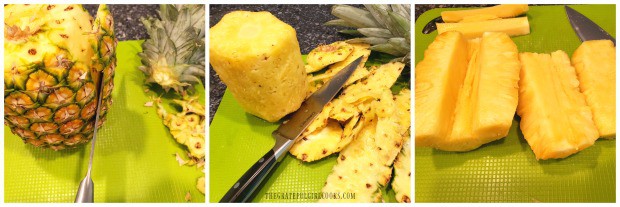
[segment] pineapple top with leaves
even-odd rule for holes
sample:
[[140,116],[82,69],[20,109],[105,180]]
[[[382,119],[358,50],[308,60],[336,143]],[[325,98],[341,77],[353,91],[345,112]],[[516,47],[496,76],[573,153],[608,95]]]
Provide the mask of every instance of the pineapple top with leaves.
[[147,83],[154,83],[161,86],[166,91],[172,89],[182,95],[193,89],[193,84],[200,83],[203,79],[205,75],[205,23],[204,18],[205,12],[204,5],[160,5],[159,15],[161,19],[153,18],[141,19],[150,37],[142,44],[143,52],[138,54],[142,59],[142,65],[138,68],[144,72],[147,77]]
[[380,5],[376,4],[364,5],[365,9],[346,5],[336,5],[332,7],[332,14],[339,18],[325,23],[325,25],[334,26],[352,27],[357,29],[350,29],[338,31],[341,33],[360,37],[348,40],[347,43],[366,43],[372,45],[369,49],[376,51],[393,55],[399,57],[393,60],[408,63],[410,60],[410,29],[411,25],[410,21],[411,17],[410,9],[410,5],[406,4]]

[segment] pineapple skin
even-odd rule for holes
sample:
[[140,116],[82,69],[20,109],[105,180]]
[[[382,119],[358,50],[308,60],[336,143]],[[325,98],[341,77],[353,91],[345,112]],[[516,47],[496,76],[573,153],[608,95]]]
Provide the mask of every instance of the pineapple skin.
[[480,47],[469,49],[473,53],[470,59],[464,84],[459,93],[456,108],[454,112],[455,117],[450,136],[437,145],[438,149],[449,151],[467,151],[475,149],[486,143],[505,137],[508,133],[518,104],[518,86],[520,66],[517,47],[507,34],[501,33],[489,32],[484,34],[479,43],[475,41],[470,42],[470,47]]
[[467,54],[468,50],[467,43],[460,32],[447,32],[438,35],[425,52],[424,59],[416,65],[415,70],[415,142],[416,146],[436,147],[435,142],[448,136],[450,130],[450,126],[454,119],[453,114],[456,104],[459,89],[462,85],[464,80],[467,68],[467,56],[462,54]]
[[247,112],[271,122],[277,121],[286,115],[298,109],[308,93],[308,84],[295,29],[278,19],[269,12],[234,11],[225,15],[222,20],[210,29],[210,63],[236,99]]
[[577,73],[577,77],[580,83],[579,85],[581,92],[585,95],[587,103],[591,108],[595,125],[597,126],[601,138],[614,139],[616,135],[616,102],[615,98],[616,92],[616,53],[614,44],[609,40],[595,40],[582,43],[573,54],[572,59],[572,63]]
[[521,117],[520,126],[524,136],[538,160],[565,158],[592,145],[599,136],[598,131],[592,119],[591,109],[586,104],[585,97],[579,90],[579,83],[574,69],[571,65],[567,54],[562,51],[557,51],[550,54],[521,53],[520,58],[522,65],[519,84],[519,104],[517,108],[517,114]]
[[405,143],[401,152],[397,157],[394,163],[394,179],[391,184],[396,194],[395,196],[397,201],[403,203],[411,203],[411,165],[410,167],[411,159],[411,149],[409,136],[408,132],[404,138],[406,139]]
[[[102,101],[99,126],[105,121],[105,116],[112,103],[113,78],[116,64],[115,51],[117,40],[114,34],[113,19],[106,5],[101,5],[94,20],[81,5],[54,5],[33,4],[29,5],[5,5],[5,63],[5,123],[10,127],[12,132],[22,138],[24,142],[37,146],[57,150],[75,147],[92,139],[95,122],[95,114],[97,102],[97,85],[103,80]],[[103,77],[99,74],[103,71]]]

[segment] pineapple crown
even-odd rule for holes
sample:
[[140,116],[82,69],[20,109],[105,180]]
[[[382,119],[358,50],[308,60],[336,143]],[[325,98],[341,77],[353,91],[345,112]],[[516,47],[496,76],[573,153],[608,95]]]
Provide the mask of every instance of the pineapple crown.
[[150,37],[142,45],[144,51],[138,54],[142,59],[142,65],[138,68],[144,72],[147,77],[147,83],[154,83],[161,86],[166,92],[172,89],[181,94],[186,94],[188,90],[193,90],[194,84],[201,83],[205,76],[205,23],[204,19],[205,11],[203,5],[160,5],[159,15],[161,19],[153,18],[143,18],[142,21]]
[[371,44],[371,50],[398,56],[393,61],[405,62],[406,63],[410,61],[410,32],[411,22],[410,5],[406,4],[396,4],[388,5],[372,4],[363,6],[366,8],[361,8],[345,5],[336,5],[332,7],[332,14],[340,19],[331,20],[325,23],[325,25],[332,26],[352,27],[357,29],[340,30],[340,33],[360,37],[352,39],[346,41],[349,43],[364,43]]

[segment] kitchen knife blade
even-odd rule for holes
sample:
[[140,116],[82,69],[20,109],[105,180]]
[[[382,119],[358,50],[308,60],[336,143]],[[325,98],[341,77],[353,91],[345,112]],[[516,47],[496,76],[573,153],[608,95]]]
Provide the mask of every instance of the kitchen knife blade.
[[566,13],[569,21],[572,27],[582,42],[590,40],[600,40],[604,39],[611,40],[615,44],[615,39],[598,25],[588,18],[582,14],[568,6],[565,6]]
[[265,181],[269,174],[282,159],[303,132],[323,109],[326,104],[333,99],[343,86],[344,84],[359,65],[363,57],[359,57],[354,61],[341,70],[327,83],[305,100],[297,111],[293,112],[289,120],[283,122],[272,134],[276,141],[274,147],[270,150],[253,165],[229,190],[221,199],[219,203],[227,203],[248,202],[261,184]]

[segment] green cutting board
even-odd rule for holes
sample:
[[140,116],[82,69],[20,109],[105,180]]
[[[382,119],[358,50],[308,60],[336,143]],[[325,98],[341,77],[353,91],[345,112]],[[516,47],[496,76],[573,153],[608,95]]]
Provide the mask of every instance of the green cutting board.
[[[278,127],[280,123],[270,123],[245,112],[227,89],[209,128],[210,152],[209,150],[210,168],[209,172],[210,180],[210,202],[218,202],[240,177],[259,159],[275,145],[275,139],[270,135]],[[303,162],[297,159],[288,152],[280,164],[272,173],[270,177],[255,195],[253,202],[268,202],[272,203],[279,202],[295,203],[304,202],[318,202],[317,194],[320,194],[327,178],[336,162],[337,153],[317,161],[309,162]],[[379,62],[386,62],[392,58],[387,56],[373,53],[365,66],[375,65]],[[396,202],[392,188],[384,188],[382,191],[385,202]],[[281,197],[277,199],[273,196],[279,196],[283,193],[290,193],[295,195],[287,198]]]
[[[173,154],[178,153],[183,154],[185,147],[175,142],[160,118],[156,115],[156,108],[143,106],[156,93],[152,92],[145,93],[144,74],[136,68],[141,65],[137,52],[141,51],[141,41],[126,41],[118,43],[117,52],[117,65],[114,83],[113,98],[114,102],[107,115],[107,120],[98,132],[92,178],[95,185],[95,202],[185,202],[186,192],[191,193],[191,202],[205,202],[205,196],[196,189],[196,179],[205,175],[195,167],[179,166]],[[4,193],[6,202],[73,202],[80,182],[86,174],[90,144],[73,149],[58,152],[48,149],[39,149],[23,143],[20,138],[10,132],[10,128],[4,127],[5,160]],[[204,89],[199,89],[200,100],[204,102]]]
[[[415,202],[615,202],[616,170],[616,140],[598,140],[595,145],[565,159],[544,161],[537,161],[532,151],[519,130],[519,122],[515,120],[507,138],[490,143],[470,152],[447,152],[419,147],[415,147]],[[531,6],[527,14],[532,32],[528,35],[513,38],[520,52],[531,52],[548,53],[558,50],[565,50],[570,56],[579,45],[580,41],[572,29],[567,19],[563,6]],[[615,15],[615,5],[576,5],[571,7],[590,18],[613,36],[616,30]],[[425,24],[447,9],[435,9],[422,14],[416,22],[415,37],[416,63],[422,60],[424,51],[436,36],[437,32],[426,35],[421,32]]]

